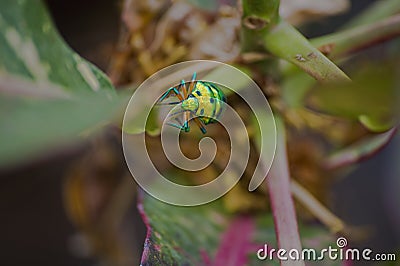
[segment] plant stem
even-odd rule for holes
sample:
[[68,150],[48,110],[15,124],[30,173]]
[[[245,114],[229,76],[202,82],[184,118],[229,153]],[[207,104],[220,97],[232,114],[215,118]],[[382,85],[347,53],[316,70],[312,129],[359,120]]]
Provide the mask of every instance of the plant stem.
[[[277,118],[277,147],[273,164],[267,178],[266,182],[268,190],[270,196],[271,206],[274,218],[276,236],[279,247],[288,251],[294,249],[301,252],[302,248],[299,233],[293,200],[291,196],[289,171],[287,158],[285,131],[283,123]],[[297,265],[304,265],[303,261],[282,260],[280,265],[288,265],[292,266]]]
[[[396,15],[389,18],[366,25],[359,26],[355,28],[347,30],[343,30],[339,32],[327,35],[310,40],[311,44],[317,48],[324,48],[330,59],[336,61],[353,52],[358,51],[388,40],[400,35],[400,15]],[[292,107],[298,107],[303,105],[302,101],[305,94],[308,90],[315,82],[307,78],[303,72],[302,72],[292,64],[287,64],[281,67],[281,70],[285,77],[284,82],[284,86],[282,86],[283,96],[288,104]]]
[[346,74],[310,43],[305,37],[289,24],[283,21],[279,22],[273,29],[263,36],[263,43],[265,48],[271,53],[292,63],[300,68],[320,82],[325,82],[334,81],[338,82],[342,81],[350,81]]
[[336,152],[331,155],[324,161],[324,165],[325,169],[330,170],[347,166],[354,164],[372,156],[385,147],[395,135],[397,131],[397,127],[395,127],[390,130],[384,133],[378,134],[366,139],[363,139],[343,149]]
[[317,49],[300,33],[292,26],[279,18],[278,14],[279,0],[243,0],[243,13],[242,20],[243,24],[242,31],[242,51],[251,51],[266,50],[278,57],[287,60],[300,68],[320,82],[337,81],[348,81],[350,80],[345,73],[327,58]]
[[397,0],[388,0],[384,1],[377,1],[369,6],[368,8],[355,18],[345,25],[345,29],[351,28],[380,20],[390,16],[399,12],[400,12],[400,2]]
[[269,27],[276,24],[279,19],[279,8],[280,0],[244,0],[243,3],[243,15],[242,17],[245,28],[246,27],[253,30],[261,30]]
[[386,19],[366,25],[361,26],[317,38],[311,40],[311,43],[316,47],[321,47],[327,45],[332,45],[332,49],[329,53],[329,57],[333,59],[360,49],[368,47],[382,41],[390,39],[396,36],[400,35],[400,15],[396,15]]
[[343,221],[335,215],[328,209],[323,205],[307,190],[295,181],[293,179],[291,182],[291,190],[294,198],[298,200],[302,205],[306,207],[308,211],[309,211],[324,224],[334,233],[337,233],[343,230],[345,226]]

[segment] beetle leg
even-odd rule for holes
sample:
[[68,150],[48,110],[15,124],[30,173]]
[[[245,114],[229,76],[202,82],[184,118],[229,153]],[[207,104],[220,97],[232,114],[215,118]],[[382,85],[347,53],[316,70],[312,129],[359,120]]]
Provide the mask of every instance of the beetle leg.
[[167,123],[167,125],[177,128],[181,130],[183,130],[183,126],[177,124],[171,123]]
[[187,111],[185,112],[184,113],[184,121],[183,128],[185,132],[189,132],[190,129],[189,124],[189,113],[191,112]]
[[182,89],[183,98],[186,99],[187,99],[188,95],[188,93],[185,82],[184,80],[181,80],[181,82],[180,86]]
[[178,101],[183,101],[185,98],[181,95],[180,90],[183,84],[181,83],[176,87],[172,87],[169,89],[160,97],[159,102],[161,102],[172,95],[173,94],[180,100]]
[[189,96],[191,94],[195,86],[196,81],[196,77],[197,75],[195,71],[192,76],[192,78],[189,84],[188,92],[187,92]]
[[177,116],[175,119],[176,120],[178,124],[170,123],[171,122],[167,123],[167,125],[177,128],[181,130],[185,130],[186,131],[184,127],[184,123],[183,125],[181,121]]
[[205,133],[206,135],[207,131],[203,122],[198,117],[194,117],[193,119],[198,126],[204,135]]
[[174,93],[176,96],[180,94],[178,90],[176,89],[178,88],[172,87],[169,89],[160,97],[159,102],[161,102],[172,95]]

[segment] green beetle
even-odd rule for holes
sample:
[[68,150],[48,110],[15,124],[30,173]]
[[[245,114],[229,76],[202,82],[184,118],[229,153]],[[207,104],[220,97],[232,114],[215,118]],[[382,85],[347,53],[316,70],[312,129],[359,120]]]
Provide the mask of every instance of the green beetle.
[[183,125],[177,118],[179,124],[167,123],[170,125],[178,128],[186,132],[190,131],[189,121],[192,117],[204,135],[206,132],[205,125],[216,122],[222,113],[224,108],[223,103],[222,102],[226,103],[226,98],[222,90],[212,83],[200,81],[196,81],[196,72],[193,73],[191,81],[186,83],[183,79],[178,86],[169,88],[160,98],[159,103],[161,105],[163,101],[171,96],[175,96],[180,100],[177,102],[164,103],[167,105],[179,104],[184,114],[184,121]]

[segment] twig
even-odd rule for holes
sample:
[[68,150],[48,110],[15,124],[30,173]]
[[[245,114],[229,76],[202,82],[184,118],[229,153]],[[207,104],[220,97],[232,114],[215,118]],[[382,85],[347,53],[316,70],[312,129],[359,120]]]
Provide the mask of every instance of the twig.
[[299,32],[292,26],[279,18],[278,10],[279,4],[278,0],[269,1],[265,0],[243,0],[242,33],[242,52],[248,52],[260,50],[265,50],[278,57],[287,60],[300,68],[320,82],[326,82],[333,81],[337,82],[344,81],[350,81],[346,74],[317,49]]
[[384,1],[377,1],[369,6],[368,8],[355,18],[345,25],[345,28],[350,28],[374,22],[383,19],[399,12],[400,12],[400,2],[397,0],[388,0]]
[[337,233],[343,230],[345,226],[342,220],[335,215],[328,209],[323,205],[307,190],[294,180],[292,180],[290,185],[292,194],[293,194],[294,198],[298,200],[302,204],[317,218],[330,229],[333,233]]
[[329,45],[333,48],[329,52],[329,58],[333,59],[352,52],[369,47],[383,41],[385,41],[394,37],[400,35],[400,15],[396,15],[386,19],[366,25],[364,25],[332,34],[310,40],[315,47],[321,47]]
[[282,21],[269,32],[263,36],[263,46],[270,52],[276,56],[284,59],[292,63],[297,66],[320,82],[329,82],[333,81],[338,82],[345,82],[350,80],[346,74],[308,41],[305,37],[289,24],[283,21]]
[[[270,196],[271,206],[274,218],[276,236],[279,247],[288,251],[292,249],[301,251],[302,247],[300,239],[295,211],[290,189],[290,181],[286,149],[284,125],[277,118],[277,147],[274,161],[266,182],[268,190]],[[292,266],[299,265],[304,265],[304,261],[282,260],[280,265],[288,265]]]
[[324,167],[329,170],[347,166],[361,161],[375,154],[379,151],[386,146],[386,145],[395,135],[397,131],[397,127],[396,127],[384,133],[378,134],[370,138],[361,140],[329,156],[324,162]]

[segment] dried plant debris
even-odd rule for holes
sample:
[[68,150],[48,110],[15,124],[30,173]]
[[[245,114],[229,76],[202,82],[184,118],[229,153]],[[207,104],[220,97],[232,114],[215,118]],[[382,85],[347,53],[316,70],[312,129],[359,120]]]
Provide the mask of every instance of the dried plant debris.
[[239,40],[240,16],[237,9],[227,5],[222,5],[215,11],[201,9],[196,6],[185,1],[165,1],[143,2],[130,0],[124,2],[123,19],[125,29],[118,45],[117,55],[110,64],[109,73],[114,83],[119,84],[141,81],[158,70],[162,68],[181,61],[193,59],[207,59],[233,63],[239,55]]

